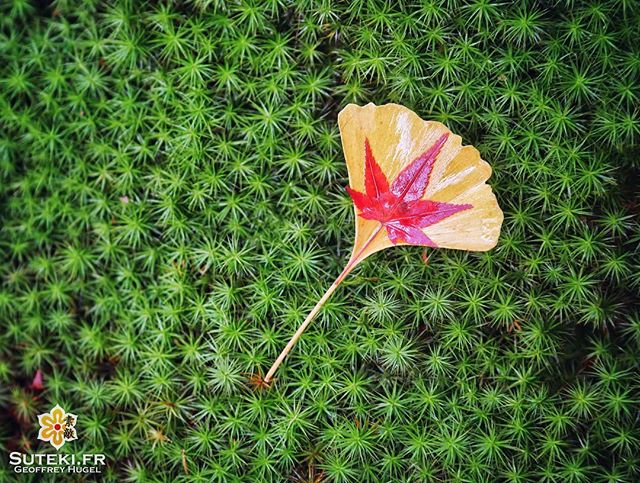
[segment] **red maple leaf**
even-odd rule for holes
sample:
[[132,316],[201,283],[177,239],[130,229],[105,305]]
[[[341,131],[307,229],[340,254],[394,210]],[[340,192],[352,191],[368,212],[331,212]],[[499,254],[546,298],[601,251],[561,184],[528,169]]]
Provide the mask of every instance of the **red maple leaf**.
[[373,155],[368,138],[365,139],[365,194],[348,187],[347,189],[356,206],[360,211],[359,216],[365,219],[379,221],[386,229],[390,240],[394,245],[402,242],[413,245],[437,246],[421,229],[434,224],[458,212],[472,208],[472,204],[454,204],[423,199],[435,161],[448,137],[446,132],[433,145],[401,171],[391,185]]

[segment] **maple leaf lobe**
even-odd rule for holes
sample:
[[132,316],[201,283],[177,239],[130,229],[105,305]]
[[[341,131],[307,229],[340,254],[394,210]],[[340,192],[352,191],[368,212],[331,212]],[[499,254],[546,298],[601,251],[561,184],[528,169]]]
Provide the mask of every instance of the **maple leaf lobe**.
[[367,195],[371,197],[379,197],[381,193],[389,191],[389,186],[387,178],[378,164],[375,159],[372,152],[368,138],[365,138],[365,161],[366,165],[365,170],[365,191]]
[[427,150],[402,170],[393,182],[391,188],[391,192],[405,201],[419,200],[424,195],[427,186],[429,182],[432,169],[437,157],[448,138],[449,133],[445,133]]

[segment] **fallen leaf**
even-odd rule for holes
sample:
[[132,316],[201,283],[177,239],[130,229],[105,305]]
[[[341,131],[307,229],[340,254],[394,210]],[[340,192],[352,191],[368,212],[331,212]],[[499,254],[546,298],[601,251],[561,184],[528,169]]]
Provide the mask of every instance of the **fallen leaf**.
[[474,146],[463,146],[461,137],[454,134],[442,123],[423,120],[408,108],[395,104],[358,106],[350,103],[339,113],[338,120],[349,176],[348,192],[352,198],[356,215],[355,240],[351,256],[344,269],[311,311],[267,373],[261,383],[268,385],[279,366],[326,301],[349,273],[362,261],[373,253],[395,245],[413,245],[474,251],[487,251],[494,247],[498,240],[503,219],[503,214],[489,185],[485,183],[492,171]]
[[401,242],[415,245],[436,246],[421,229],[438,222],[461,211],[471,209],[473,205],[447,203],[421,199],[424,195],[436,159],[448,137],[448,133],[444,133],[433,146],[402,170],[390,186],[371,150],[369,140],[365,138],[365,193],[346,187],[359,211],[359,216],[367,220],[373,220],[380,223],[378,230],[385,228],[390,241],[394,244]]
[[32,389],[40,391],[44,389],[43,376],[43,372],[39,369],[38,369],[35,374],[32,382],[30,386],[31,388]]

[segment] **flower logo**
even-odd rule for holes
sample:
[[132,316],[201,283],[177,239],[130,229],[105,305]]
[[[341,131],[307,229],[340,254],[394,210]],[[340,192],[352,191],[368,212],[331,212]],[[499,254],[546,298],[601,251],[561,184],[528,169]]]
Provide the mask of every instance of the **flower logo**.
[[74,414],[65,412],[66,411],[57,404],[49,413],[45,413],[38,415],[38,421],[41,427],[38,434],[38,439],[49,442],[58,450],[66,442],[78,439],[76,434],[75,425],[78,417]]

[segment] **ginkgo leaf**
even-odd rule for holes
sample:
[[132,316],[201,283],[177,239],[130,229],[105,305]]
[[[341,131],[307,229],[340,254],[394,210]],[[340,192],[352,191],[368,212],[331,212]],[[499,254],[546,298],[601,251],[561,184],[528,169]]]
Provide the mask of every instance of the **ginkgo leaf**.
[[353,201],[356,214],[355,241],[350,259],[342,272],[312,310],[263,379],[268,384],[280,364],[325,302],[351,270],[367,257],[376,252],[395,245],[414,245],[475,251],[485,251],[494,247],[498,240],[503,219],[503,214],[491,189],[486,183],[492,171],[474,146],[463,146],[461,137],[454,134],[442,123],[424,120],[407,108],[396,104],[359,106],[350,104],[339,113],[338,120],[349,177],[348,191]]
[[[381,223],[358,209],[359,199],[354,199],[356,210],[356,235],[352,254],[353,268],[360,261],[375,252],[397,244],[415,244],[475,251],[485,251],[495,247],[499,236],[503,215],[490,188],[485,182],[491,176],[491,166],[481,159],[478,150],[472,146],[463,146],[461,138],[439,122],[425,121],[405,107],[394,104],[379,106],[371,104],[361,107],[350,104],[339,115],[338,119],[349,176],[350,192],[366,193],[367,167],[371,161],[365,162],[365,151],[370,151],[370,157],[377,162],[378,168],[391,183],[391,191],[411,174],[407,167],[423,167],[413,187],[419,189],[407,197],[413,200],[417,199],[445,204],[456,212],[419,229],[425,236],[419,244],[410,239],[399,240],[386,230],[380,230]],[[452,206],[464,206],[464,209],[456,209]],[[426,162],[419,164],[419,160],[427,158]]]

